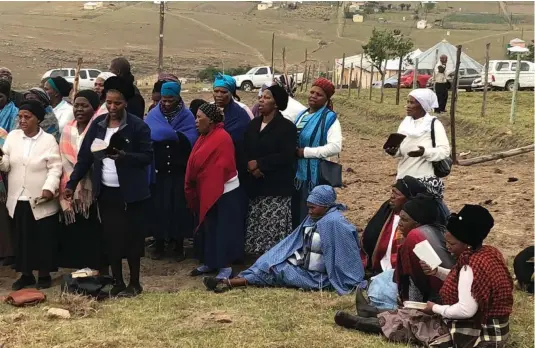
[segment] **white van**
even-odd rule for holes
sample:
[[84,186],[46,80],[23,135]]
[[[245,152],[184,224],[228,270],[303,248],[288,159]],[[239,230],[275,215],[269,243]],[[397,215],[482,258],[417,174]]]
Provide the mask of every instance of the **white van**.
[[[512,91],[514,87],[514,81],[515,79],[517,60],[491,60],[489,63],[489,73],[488,77],[489,85],[493,88],[504,89],[508,91]],[[531,89],[535,87],[535,64],[528,61],[521,61],[520,65],[519,88],[524,89]],[[481,77],[481,81],[484,81],[484,68]]]
[[[79,89],[92,89],[94,86],[94,82],[101,71],[96,69],[80,69]],[[60,76],[64,77],[68,82],[73,83],[75,75],[75,68],[61,68],[59,69],[53,69],[48,71],[42,76],[41,81],[48,78]]]

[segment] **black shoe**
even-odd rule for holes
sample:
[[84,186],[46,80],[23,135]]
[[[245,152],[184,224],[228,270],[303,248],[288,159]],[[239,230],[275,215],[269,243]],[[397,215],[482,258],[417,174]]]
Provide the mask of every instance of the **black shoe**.
[[369,304],[365,298],[362,289],[358,288],[356,291],[355,304],[356,302],[356,309],[358,316],[366,318],[376,318],[378,313],[380,313],[380,312],[376,307],[369,305]]
[[115,297],[117,296],[126,289],[126,284],[122,283],[117,283],[119,284],[114,284],[112,288],[110,289],[109,294],[110,296]]
[[215,291],[217,287],[220,282],[216,277],[204,277],[203,279],[203,283],[208,291]]
[[343,327],[348,329],[352,329],[364,332],[378,334],[382,332],[381,327],[377,318],[364,318],[357,316],[351,314],[343,311],[338,311],[335,315],[334,320],[336,324]]
[[128,298],[135,297],[139,295],[143,292],[143,289],[141,285],[139,284],[135,285],[130,285],[123,291],[118,294],[118,297],[123,298]]
[[36,283],[35,277],[32,275],[21,275],[21,276],[18,280],[13,283],[12,288],[13,291],[17,291],[22,289],[27,288],[35,287]]
[[181,251],[175,251],[174,254],[174,258],[175,262],[179,263],[185,260],[186,259],[185,252],[184,254],[183,250],[179,250]]
[[164,256],[164,250],[159,248],[156,248],[155,250],[150,253],[150,258],[153,260],[161,260]]
[[52,280],[51,276],[46,276],[42,277],[38,277],[37,285],[36,288],[39,289],[47,289],[51,287],[52,285]]

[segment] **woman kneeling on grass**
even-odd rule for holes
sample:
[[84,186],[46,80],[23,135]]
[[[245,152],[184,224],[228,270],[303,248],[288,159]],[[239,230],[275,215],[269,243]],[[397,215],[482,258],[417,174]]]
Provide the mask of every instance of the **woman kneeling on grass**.
[[513,282],[502,254],[496,248],[482,245],[495,222],[487,209],[477,205],[466,205],[458,214],[452,214],[448,222],[446,238],[447,248],[457,261],[450,271],[441,267],[433,270],[423,263],[426,273],[445,280],[440,295],[444,305],[438,305],[428,301],[424,310],[405,309],[377,314],[377,318],[364,318],[341,312],[336,313],[335,321],[338,325],[370,333],[382,333],[390,340],[400,342],[417,342],[434,347],[454,347],[458,348],[473,347],[505,347],[509,334],[509,316],[512,312],[513,298]]
[[213,277],[204,277],[204,283],[208,290],[219,292],[229,288],[249,285],[290,287],[308,290],[333,289],[340,295],[349,293],[358,286],[365,285],[363,267],[359,254],[359,249],[356,228],[344,218],[341,212],[345,208],[341,205],[336,203],[336,194],[333,187],[322,185],[314,188],[307,199],[309,214],[297,229],[259,258],[255,264],[248,269],[240,273],[238,277],[233,279],[217,279]]

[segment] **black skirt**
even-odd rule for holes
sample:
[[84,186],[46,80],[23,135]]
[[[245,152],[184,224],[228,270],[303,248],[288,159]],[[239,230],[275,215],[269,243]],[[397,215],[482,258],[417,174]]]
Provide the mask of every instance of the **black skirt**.
[[101,259],[102,233],[97,211],[96,204],[90,207],[90,212],[88,218],[80,214],[75,214],[75,222],[68,225],[61,224],[60,236],[59,266],[66,268],[74,268],[79,269],[87,267],[98,270],[104,263]]
[[15,255],[16,259],[15,266],[17,272],[29,273],[35,270],[43,272],[53,272],[57,271],[57,263],[59,235],[59,221],[58,214],[53,215],[39,220],[35,220],[29,201],[18,201],[15,210],[13,219],[15,234]]
[[14,256],[13,244],[14,242],[13,227],[12,220],[4,203],[0,203],[0,258],[10,257]]
[[156,174],[156,182],[151,188],[154,213],[151,226],[153,236],[157,239],[170,241],[171,240],[182,242],[183,239],[192,237],[193,233],[193,217],[187,206],[184,191],[184,176],[179,175],[175,176],[164,174]]
[[215,204],[208,212],[203,222],[195,236],[195,245],[196,257],[207,266],[213,269],[217,269],[228,267],[235,262],[243,259],[244,255],[245,225],[245,217],[241,208],[245,193],[238,188],[222,195]]
[[103,252],[108,261],[112,262],[116,260],[131,257],[140,257],[144,256],[144,242],[147,231],[147,213],[150,206],[148,199],[138,202],[130,203],[126,204],[120,189],[101,185],[101,190],[98,199],[98,207],[102,225],[103,245]]

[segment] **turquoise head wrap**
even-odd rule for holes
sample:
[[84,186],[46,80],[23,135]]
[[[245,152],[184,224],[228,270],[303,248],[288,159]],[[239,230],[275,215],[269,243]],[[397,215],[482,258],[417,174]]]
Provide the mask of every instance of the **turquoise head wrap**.
[[234,78],[228,75],[223,75],[225,74],[218,73],[218,75],[216,75],[215,80],[213,84],[213,89],[220,87],[227,89],[233,95],[236,91],[236,82]]

